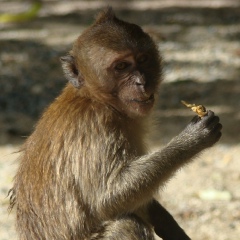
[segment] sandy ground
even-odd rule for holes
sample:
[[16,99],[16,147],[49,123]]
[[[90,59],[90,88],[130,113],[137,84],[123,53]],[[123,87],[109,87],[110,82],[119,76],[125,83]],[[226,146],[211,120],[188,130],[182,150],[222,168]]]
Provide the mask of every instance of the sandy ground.
[[[144,5],[145,1],[129,1],[129,5],[121,5],[119,1],[115,1],[117,15],[122,18],[139,24],[154,37],[158,44],[164,59],[165,80],[161,87],[155,113],[156,125],[150,137],[152,149],[163,146],[191,120],[193,113],[180,105],[181,100],[203,104],[220,116],[224,128],[222,140],[214,147],[208,150],[198,157],[192,164],[178,172],[174,178],[159,191],[159,199],[175,217],[188,234],[195,240],[238,240],[240,235],[240,159],[240,50],[240,9],[238,1],[211,1],[210,5],[205,1],[174,1],[166,1],[162,6],[159,1],[150,1]],[[65,83],[60,67],[59,58],[69,49],[73,41],[84,28],[91,23],[99,5],[93,0],[89,6],[84,2],[69,1],[66,6],[64,2],[54,2],[44,1],[44,5],[37,19],[22,24],[0,24],[0,240],[15,240],[14,219],[14,211],[9,215],[7,211],[8,205],[7,193],[11,186],[17,165],[16,159],[18,154],[11,154],[18,150],[25,137],[29,135],[41,112],[57,95],[61,90]],[[27,7],[26,3],[13,1],[5,2],[0,0],[0,12],[9,11],[16,11]],[[133,9],[131,4],[137,4],[137,9]]]

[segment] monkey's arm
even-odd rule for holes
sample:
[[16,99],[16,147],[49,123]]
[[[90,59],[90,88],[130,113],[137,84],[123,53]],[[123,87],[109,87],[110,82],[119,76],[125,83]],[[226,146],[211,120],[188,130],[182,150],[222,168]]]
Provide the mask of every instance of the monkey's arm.
[[108,186],[111,186],[111,193],[109,193],[109,197],[104,195],[102,201],[106,204],[112,206],[111,209],[117,209],[125,212],[139,207],[149,201],[152,197],[157,189],[173,176],[178,169],[191,161],[192,158],[201,151],[211,146],[218,141],[221,135],[221,130],[222,126],[219,122],[219,118],[215,116],[213,112],[209,111],[207,116],[202,117],[204,118],[195,117],[180,134],[176,137],[164,148],[151,154],[134,159],[110,175],[108,182]]
[[155,233],[160,237],[165,240],[190,240],[190,239],[168,211],[154,199],[148,206],[148,210],[150,222],[154,228]]

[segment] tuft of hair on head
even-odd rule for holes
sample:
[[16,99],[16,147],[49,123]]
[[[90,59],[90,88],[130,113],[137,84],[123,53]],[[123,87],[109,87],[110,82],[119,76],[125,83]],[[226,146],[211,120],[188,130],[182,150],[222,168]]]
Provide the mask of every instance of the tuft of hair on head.
[[99,24],[104,23],[110,21],[111,21],[115,18],[116,18],[115,14],[112,8],[113,7],[107,7],[107,8],[100,12],[97,16],[95,22],[95,24]]

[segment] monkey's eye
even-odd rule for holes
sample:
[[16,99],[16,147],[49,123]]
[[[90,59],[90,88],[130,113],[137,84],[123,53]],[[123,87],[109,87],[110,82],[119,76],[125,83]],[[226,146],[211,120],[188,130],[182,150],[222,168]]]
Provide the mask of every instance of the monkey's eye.
[[124,70],[130,66],[130,64],[126,62],[120,62],[115,66],[115,70],[120,71]]
[[148,61],[148,55],[144,54],[140,55],[137,59],[137,62],[140,64],[144,63]]

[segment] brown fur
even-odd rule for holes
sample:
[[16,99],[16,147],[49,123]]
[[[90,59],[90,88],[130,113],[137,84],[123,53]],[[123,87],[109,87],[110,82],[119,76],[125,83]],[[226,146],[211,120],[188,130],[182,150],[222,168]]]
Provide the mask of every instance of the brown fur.
[[[45,232],[46,239],[58,239],[54,236],[74,235],[74,239],[82,239],[85,233],[94,227],[99,225],[103,220],[116,215],[121,207],[123,212],[130,208],[136,208],[134,200],[130,207],[123,204],[126,200],[123,194],[115,203],[119,191],[124,192],[124,188],[118,190],[118,185],[113,189],[113,183],[124,165],[129,164],[127,160],[143,154],[144,144],[140,141],[142,133],[137,130],[141,128],[141,121],[136,123],[114,112],[106,106],[85,98],[76,100],[78,93],[72,86],[68,86],[63,93],[49,108],[44,114],[36,128],[35,132],[31,135],[25,144],[19,171],[15,179],[16,199],[19,204],[25,203],[18,216],[23,219],[26,210],[29,220],[37,217],[39,224],[34,221],[27,223],[30,228],[35,229],[27,239],[37,239],[46,223],[50,232]],[[25,229],[25,223],[20,221],[19,230]],[[109,211],[105,211],[104,201],[109,204]],[[78,229],[76,236],[72,233],[73,229]],[[70,229],[61,228],[69,225]],[[101,213],[100,220],[97,213]],[[131,187],[137,188],[137,184]],[[93,220],[88,221],[89,217]],[[108,192],[107,196],[103,194]]]
[[[40,239],[75,240],[92,239],[124,239],[129,240],[146,239],[153,240],[152,228],[164,239],[183,240],[189,239],[172,217],[153,197],[155,191],[171,177],[179,167],[190,161],[193,156],[203,149],[212,145],[219,139],[221,126],[217,117],[211,112],[203,120],[194,119],[181,134],[171,141],[167,147],[154,153],[148,154],[146,150],[144,141],[145,137],[146,119],[152,107],[152,96],[156,94],[161,74],[160,58],[155,45],[147,34],[143,33],[139,27],[117,19],[110,8],[99,16],[94,24],[78,38],[68,56],[62,58],[64,72],[70,82],[59,97],[50,105],[39,121],[33,133],[24,144],[20,160],[20,165],[14,181],[11,206],[16,205],[17,209],[17,229],[21,240]],[[114,65],[119,58],[129,62],[131,71],[124,70],[119,73]],[[146,63],[137,63],[141,52],[146,52],[150,58]],[[131,51],[130,57],[122,57],[127,51]]]

